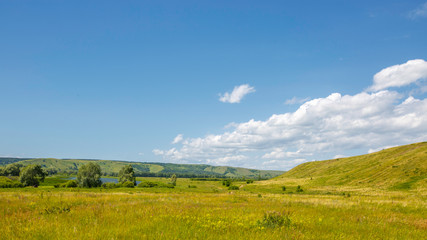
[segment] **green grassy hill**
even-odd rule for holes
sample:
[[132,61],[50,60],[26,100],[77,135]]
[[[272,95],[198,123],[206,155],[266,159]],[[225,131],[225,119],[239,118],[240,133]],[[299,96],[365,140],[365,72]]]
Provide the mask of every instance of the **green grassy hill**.
[[310,162],[304,163],[294,168],[280,176],[270,180],[276,183],[283,182],[292,182],[299,183],[311,186],[345,186],[376,187],[384,189],[390,189],[401,190],[406,189],[423,188],[427,187],[427,142],[423,142],[402,146],[396,147],[365,155],[331,160]]
[[177,174],[178,177],[220,177],[239,178],[243,177],[248,178],[272,178],[284,173],[283,171],[263,170],[248,169],[244,168],[220,166],[215,166],[199,164],[182,164],[160,163],[147,163],[122,161],[102,160],[70,159],[38,158],[34,159],[4,158],[0,158],[0,167],[12,163],[19,163],[24,165],[33,164],[40,164],[43,168],[56,170],[60,173],[68,173],[75,174],[80,166],[89,162],[97,162],[101,167],[102,171],[108,175],[112,175],[117,174],[122,167],[126,165],[131,164],[135,170],[136,174],[140,176],[168,176],[172,174]]

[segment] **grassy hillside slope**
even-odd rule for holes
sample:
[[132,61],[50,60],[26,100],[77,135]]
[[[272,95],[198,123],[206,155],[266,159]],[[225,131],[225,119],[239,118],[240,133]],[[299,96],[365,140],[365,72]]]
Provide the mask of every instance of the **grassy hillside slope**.
[[146,163],[121,161],[103,160],[68,159],[41,158],[31,159],[14,159],[0,158],[0,166],[8,164],[12,162],[19,163],[24,165],[33,164],[39,164],[44,168],[54,169],[59,172],[76,173],[79,167],[89,162],[95,162],[99,164],[103,172],[109,174],[118,173],[121,168],[126,165],[131,164],[137,174],[151,174],[159,176],[171,174],[176,174],[179,176],[189,176],[193,175],[202,176],[240,178],[242,177],[249,178],[270,178],[278,176],[284,172],[282,171],[259,170],[233,167],[215,166],[199,164],[182,164],[160,163]]
[[410,189],[420,187],[426,188],[427,182],[427,142],[423,142],[391,148],[374,153],[352,157],[322,161],[308,162],[300,165],[294,168],[273,180],[275,182],[300,182],[312,186],[338,186],[342,185],[359,186],[366,186],[393,189]]

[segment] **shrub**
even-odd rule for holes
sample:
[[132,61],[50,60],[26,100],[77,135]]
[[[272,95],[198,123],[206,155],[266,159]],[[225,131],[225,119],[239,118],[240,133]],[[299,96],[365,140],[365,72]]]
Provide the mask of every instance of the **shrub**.
[[188,185],[188,188],[197,188],[197,186],[195,185]]
[[155,187],[162,188],[174,188],[175,186],[170,183],[165,184],[165,183],[152,182],[148,181],[144,181],[144,182],[139,183],[137,187],[144,188],[151,188]]
[[143,188],[150,188],[154,187],[158,185],[157,183],[148,181],[145,181],[140,183],[136,186],[138,187]]
[[281,212],[274,211],[270,211],[265,213],[263,219],[260,221],[258,221],[258,224],[265,227],[269,227],[272,228],[277,227],[281,227],[283,226],[288,227],[291,225],[290,212],[285,212],[287,211]]
[[103,183],[102,186],[103,188],[110,189],[119,187],[118,184],[117,184],[113,182],[105,182],[107,183]]
[[237,186],[231,185],[233,186],[229,186],[228,190],[239,190],[239,187]]
[[159,183],[157,187],[162,188],[175,188],[175,186],[173,184],[169,183],[165,184],[163,183]]
[[286,186],[282,186],[282,191],[286,191]]
[[174,174],[171,176],[170,183],[171,184],[174,186],[176,186],[176,184],[177,178],[175,174]]
[[303,190],[300,185],[298,185],[296,191],[297,192],[303,192]]
[[127,181],[122,183],[121,182],[121,187],[128,188],[134,188],[134,186],[135,186],[133,182],[129,181]]
[[250,184],[254,182],[255,181],[251,179],[245,181],[247,182],[245,183]]
[[232,185],[232,180],[230,179],[225,179],[227,180],[223,180],[222,183],[224,186],[229,187],[230,187],[231,183]]
[[67,188],[74,188],[78,187],[78,182],[75,180],[70,180],[60,185],[60,187]]
[[0,177],[0,188],[20,188],[24,187],[23,184],[17,181],[14,181],[10,179],[7,177]]

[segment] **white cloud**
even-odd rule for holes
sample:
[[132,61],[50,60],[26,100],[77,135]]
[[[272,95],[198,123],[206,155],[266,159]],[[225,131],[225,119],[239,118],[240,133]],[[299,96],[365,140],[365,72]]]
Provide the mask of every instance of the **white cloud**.
[[311,153],[303,153],[302,149],[298,149],[300,150],[294,152],[290,151],[285,151],[285,149],[283,148],[275,148],[274,150],[270,152],[263,155],[262,158],[267,159],[278,159],[289,158],[305,156],[310,156],[313,154]]
[[427,17],[427,2],[426,2],[420,6],[416,9],[410,12],[409,15],[410,18],[415,19],[421,17]]
[[367,89],[370,91],[376,91],[385,89],[391,87],[399,87],[411,84],[418,80],[427,78],[427,62],[421,59],[417,59],[415,60],[411,60],[405,63],[400,65],[396,65],[386,68],[382,70],[374,76],[374,84]]
[[221,93],[219,99],[221,102],[236,103],[240,103],[240,102],[244,96],[250,93],[255,92],[255,88],[247,84],[245,84],[238,86],[234,87],[233,91],[231,93],[227,92],[221,95]]
[[183,134],[178,134],[174,139],[172,142],[172,144],[176,144],[181,142],[183,139]]
[[290,99],[287,99],[285,102],[286,105],[300,104],[305,102],[311,99],[307,97],[308,98],[300,98],[294,97]]
[[222,165],[227,164],[231,162],[239,162],[243,160],[247,159],[247,157],[243,155],[230,155],[232,156],[218,157],[220,158],[211,159],[207,159],[206,162],[208,164],[218,165]]
[[151,152],[153,152],[153,154],[158,155],[162,155],[166,152],[165,151],[157,149],[155,149]]
[[[161,155],[169,161],[181,161],[203,163],[210,162],[218,164],[225,163],[234,166],[255,166],[259,168],[272,168],[285,170],[296,165],[295,159],[303,159],[307,161],[318,159],[330,159],[339,154],[348,151],[364,153],[371,149],[405,144],[427,140],[427,99],[417,99],[411,96],[406,97],[395,91],[384,90],[376,92],[363,92],[353,95],[342,95],[338,93],[333,93],[324,98],[318,98],[304,103],[296,111],[280,114],[274,114],[269,118],[263,121],[253,119],[246,122],[233,124],[221,134],[195,138],[189,138],[182,142],[182,147],[178,149],[174,148],[166,151],[156,150],[155,154]],[[404,71],[399,75],[405,78]]]
[[305,159],[301,158],[300,159],[286,160],[274,160],[266,161],[262,163],[262,169],[288,169],[296,165],[306,162],[309,162]]

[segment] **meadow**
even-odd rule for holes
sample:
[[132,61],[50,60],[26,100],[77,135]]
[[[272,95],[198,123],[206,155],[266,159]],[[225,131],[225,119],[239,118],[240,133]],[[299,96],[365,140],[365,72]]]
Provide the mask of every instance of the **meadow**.
[[[267,181],[256,181],[250,184],[242,181],[232,183],[241,190],[229,190],[219,181],[195,181],[179,178],[175,188],[120,188],[112,189],[54,188],[52,184],[62,180],[56,178],[47,178],[46,183],[38,188],[0,189],[0,227],[1,239],[427,239],[427,195],[425,189],[417,189],[402,191],[394,191],[374,188],[340,187],[311,188],[299,182],[289,182],[285,192],[279,185],[272,185]],[[136,180],[166,182],[167,178],[139,178]],[[297,184],[302,184],[303,192],[295,193]]]

